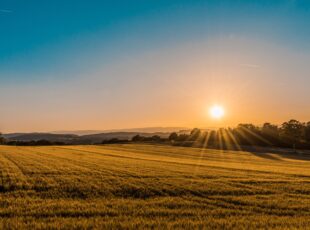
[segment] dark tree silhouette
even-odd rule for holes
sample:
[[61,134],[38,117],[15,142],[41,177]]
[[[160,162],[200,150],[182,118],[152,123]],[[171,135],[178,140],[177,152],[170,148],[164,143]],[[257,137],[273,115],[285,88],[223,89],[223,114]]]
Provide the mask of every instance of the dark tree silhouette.
[[305,128],[305,139],[309,144],[310,142],[310,122],[307,122]]
[[5,142],[5,138],[3,137],[1,131],[0,134],[0,144],[4,144]]
[[191,131],[190,134],[180,134],[172,133],[169,138],[169,140],[174,139],[173,143],[174,145],[217,148],[226,149],[249,149],[257,146],[264,147],[282,147],[294,148],[296,147],[304,149],[310,149],[310,122],[304,124],[296,120],[291,120],[286,122],[280,127],[270,123],[266,123],[262,126],[258,127],[252,124],[240,124],[235,128],[222,128],[218,130],[200,131],[202,130],[196,128]]
[[132,139],[133,142],[136,142],[143,141],[143,137],[139,135],[135,135]]
[[304,127],[302,123],[296,120],[292,120],[283,123],[282,126],[283,133],[288,136],[292,137],[297,140],[301,138],[303,130],[303,126]]
[[262,133],[267,135],[269,136],[278,137],[279,133],[279,129],[277,125],[274,125],[270,123],[264,123],[262,129]]
[[296,120],[292,119],[292,120],[283,123],[281,128],[283,133],[285,142],[286,142],[292,145],[293,149],[295,150],[298,143],[300,143],[301,139],[302,139],[302,135],[304,127],[302,123]]
[[195,128],[191,131],[190,135],[189,140],[194,141],[198,139],[201,134],[201,130],[197,128]]
[[152,140],[150,141],[159,142],[161,141],[161,137],[159,135],[155,135],[150,138]]
[[178,138],[178,134],[176,132],[172,132],[169,136],[168,140],[169,139],[171,141],[176,141]]
[[280,130],[278,126],[270,123],[264,123],[261,129],[261,134],[264,139],[270,143],[270,145],[275,146],[277,146],[281,144],[280,137]]
[[189,136],[190,135],[184,134],[180,134],[178,137],[177,141],[181,142],[186,141],[188,140]]

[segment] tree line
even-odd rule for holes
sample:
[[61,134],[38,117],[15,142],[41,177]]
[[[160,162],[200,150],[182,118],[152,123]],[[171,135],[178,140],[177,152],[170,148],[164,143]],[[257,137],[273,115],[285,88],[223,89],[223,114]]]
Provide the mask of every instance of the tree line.
[[237,149],[243,146],[279,147],[288,148],[310,149],[310,122],[305,123],[295,120],[292,120],[285,122],[280,126],[269,123],[264,123],[261,127],[250,124],[240,124],[234,128],[223,128],[216,130],[203,131],[197,128],[193,129],[189,134],[185,134],[171,133],[169,137],[169,141],[176,145],[220,148],[225,149]]

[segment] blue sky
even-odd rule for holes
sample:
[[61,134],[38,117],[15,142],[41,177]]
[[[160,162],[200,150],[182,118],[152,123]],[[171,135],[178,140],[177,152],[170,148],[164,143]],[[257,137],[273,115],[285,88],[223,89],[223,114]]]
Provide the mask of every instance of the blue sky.
[[[129,126],[127,120],[120,116],[113,121],[108,118],[115,115],[111,112],[102,123],[97,124],[84,122],[85,116],[78,117],[75,123],[86,123],[81,128],[119,128],[117,124],[129,127],[156,125],[209,125],[196,116],[193,123],[165,119],[166,115],[158,113],[161,103],[155,99],[157,93],[152,87],[171,89],[174,93],[165,96],[170,100],[179,99],[174,95],[193,96],[178,93],[178,89],[190,82],[191,75],[190,70],[197,71],[195,64],[201,58],[212,59],[204,65],[214,67],[211,61],[221,59],[215,63],[222,72],[221,62],[236,61],[230,54],[243,56],[241,66],[254,67],[265,70],[265,75],[252,77],[251,86],[263,84],[261,78],[269,78],[271,87],[277,87],[274,91],[286,90],[288,86],[294,85],[297,94],[288,95],[290,103],[302,100],[304,85],[309,82],[307,64],[310,46],[310,2],[300,0],[258,1],[208,0],[202,1],[168,0],[95,1],[69,0],[65,1],[3,0],[0,3],[0,67],[1,95],[0,104],[3,109],[5,123],[0,121],[3,130],[40,130],[71,129],[76,127],[74,123],[66,127],[46,126],[47,121],[52,120],[52,124],[59,122],[59,126],[65,124],[74,108],[66,110],[74,98],[83,101],[85,97],[92,101],[100,99],[107,100],[107,92],[116,99],[113,103],[104,102],[107,110],[120,114],[124,114],[122,101],[122,97],[136,99],[135,93],[139,92],[155,104],[152,115],[144,114],[139,120],[146,117],[146,123],[133,121]],[[80,104],[79,109],[88,109],[90,114],[102,114],[94,104],[85,101]],[[176,77],[172,68],[177,68],[181,65],[185,66],[183,62],[194,63],[179,72],[189,71],[188,76]],[[209,71],[218,72],[218,69],[208,70],[196,81],[217,82]],[[247,78],[232,71],[231,83]],[[63,120],[57,115],[49,118],[49,110],[63,111]],[[297,118],[304,119],[309,115],[300,109],[296,112]],[[280,65],[284,81],[278,76],[271,76]],[[8,106],[7,98],[18,107],[20,103],[21,110]],[[29,111],[22,106],[26,104],[39,106]],[[221,75],[218,79],[221,84],[228,84],[227,79]],[[44,107],[38,97],[50,102],[49,106]],[[39,122],[33,119],[39,114],[46,118]],[[134,110],[142,110],[145,104],[134,105]],[[276,122],[293,114],[270,119]],[[193,85],[190,91],[200,91],[199,85]],[[14,117],[11,113],[26,114],[22,119],[18,116]],[[294,69],[298,77],[286,74]],[[53,95],[51,88],[58,91],[60,95]],[[130,84],[144,84],[140,89]],[[41,92],[42,88],[48,89],[51,93]],[[261,120],[246,118],[250,121],[261,122]],[[266,57],[260,52],[266,48]],[[167,81],[172,81],[176,84],[172,87]],[[267,61],[273,54],[275,59]],[[285,81],[284,89],[279,86]],[[261,68],[270,65],[275,68]],[[207,91],[214,91],[214,85]],[[305,101],[298,108],[306,106]],[[235,124],[236,120],[226,123]],[[263,63],[254,63],[258,59]],[[30,126],[23,125],[26,121]],[[239,46],[239,51],[233,48]],[[132,117],[138,115],[133,112]],[[25,103],[24,98],[29,98]],[[188,119],[186,115],[183,120]]]
[[[272,39],[276,42],[284,43],[297,49],[309,48],[310,28],[310,3],[306,1],[220,1],[144,1],[53,1],[49,3],[29,0],[31,1],[1,1],[0,23],[2,34],[0,38],[0,64],[2,72],[10,74],[14,78],[22,81],[23,75],[29,79],[40,75],[39,80],[44,77],[44,72],[48,71],[70,69],[75,63],[73,59],[78,59],[76,55],[87,56],[83,61],[87,65],[94,62],[93,58],[100,54],[100,59],[110,58],[117,55],[123,55],[145,49],[152,49],[158,46],[166,46],[187,40],[199,40],[213,36],[226,36],[230,34],[239,34],[264,39]],[[1,75],[1,79],[6,80],[5,76]]]

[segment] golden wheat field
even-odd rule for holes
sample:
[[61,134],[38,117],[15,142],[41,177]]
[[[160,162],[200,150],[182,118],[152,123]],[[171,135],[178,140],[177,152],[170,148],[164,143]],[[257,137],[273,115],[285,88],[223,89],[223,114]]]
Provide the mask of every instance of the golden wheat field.
[[153,145],[126,144],[126,145],[88,146],[17,147],[0,146],[0,227],[10,229],[30,228],[35,229],[95,229],[143,229],[147,228],[164,229],[184,228],[241,229],[273,228],[277,229],[310,228],[310,156],[304,155],[238,152]]

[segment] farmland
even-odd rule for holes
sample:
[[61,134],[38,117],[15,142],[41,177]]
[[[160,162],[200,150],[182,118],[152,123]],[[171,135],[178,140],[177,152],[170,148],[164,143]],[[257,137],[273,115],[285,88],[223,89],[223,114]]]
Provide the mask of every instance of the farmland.
[[20,229],[25,228],[90,228],[120,229],[125,228],[159,228],[163,229],[180,228],[211,228],[215,229],[230,228],[275,228],[279,229],[298,228],[304,229],[310,226],[310,156],[306,154],[293,154],[259,153],[215,150],[154,145],[129,144],[125,145],[24,147],[0,146],[0,228]]

